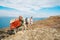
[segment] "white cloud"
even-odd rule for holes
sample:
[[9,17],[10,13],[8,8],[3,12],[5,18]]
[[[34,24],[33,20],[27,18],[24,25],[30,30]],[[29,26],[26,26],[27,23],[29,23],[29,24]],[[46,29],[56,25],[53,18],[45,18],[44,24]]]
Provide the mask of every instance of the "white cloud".
[[[45,7],[53,7],[53,6],[60,6],[60,0],[4,0],[2,1],[0,0],[0,5],[5,6],[12,8],[23,11],[23,12],[27,12],[25,14],[27,14],[27,15],[35,15],[35,16],[38,15],[38,18],[39,16],[46,16],[45,14],[44,15],[43,14],[42,15],[40,15],[36,13],[34,11],[32,11],[33,8],[34,10],[38,10]],[[32,13],[30,14],[30,13]],[[24,14],[24,13],[23,13]],[[18,14],[17,15],[18,15]]]
[[19,10],[28,11],[29,9],[29,12],[31,8],[32,10],[32,8],[36,10],[38,10],[40,8],[45,7],[49,7],[53,6],[60,5],[60,0],[5,0],[0,3],[0,4],[6,6],[15,8]]
[[5,16],[12,17],[16,17],[20,16],[20,15],[24,17],[29,17],[27,16],[31,17],[30,16],[36,17],[38,16],[35,16],[39,14],[33,13],[24,12],[20,11],[22,12],[13,11],[1,10],[0,11],[0,16]]

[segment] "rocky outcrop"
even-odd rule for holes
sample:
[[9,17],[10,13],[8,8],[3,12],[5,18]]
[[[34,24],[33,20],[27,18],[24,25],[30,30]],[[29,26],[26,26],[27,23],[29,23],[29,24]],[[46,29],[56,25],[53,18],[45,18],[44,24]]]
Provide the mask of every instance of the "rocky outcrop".
[[14,35],[12,35],[8,37],[6,37],[0,40],[60,40],[60,16],[52,16],[44,20],[42,20],[35,22],[34,23],[31,28],[33,30],[31,30],[27,29],[29,30],[20,31]]
[[19,31],[17,34],[16,32],[16,34],[2,40],[60,40],[60,33],[58,32],[57,31],[57,30],[53,28],[49,28],[43,27],[44,28],[39,28],[32,30]]
[[50,27],[60,28],[60,16],[52,16],[44,20],[40,20],[36,22],[33,24],[33,28],[34,28],[37,27],[35,28],[40,27],[47,27],[45,26]]

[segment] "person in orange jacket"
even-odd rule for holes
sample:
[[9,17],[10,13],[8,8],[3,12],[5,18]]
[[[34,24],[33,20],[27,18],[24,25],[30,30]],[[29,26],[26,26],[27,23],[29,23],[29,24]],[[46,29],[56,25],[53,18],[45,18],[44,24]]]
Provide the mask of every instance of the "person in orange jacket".
[[14,20],[13,19],[11,23],[10,21],[10,30],[13,30],[15,34],[17,32],[18,28],[22,26],[23,24],[23,19],[22,21],[23,17],[21,16],[19,16],[19,18]]

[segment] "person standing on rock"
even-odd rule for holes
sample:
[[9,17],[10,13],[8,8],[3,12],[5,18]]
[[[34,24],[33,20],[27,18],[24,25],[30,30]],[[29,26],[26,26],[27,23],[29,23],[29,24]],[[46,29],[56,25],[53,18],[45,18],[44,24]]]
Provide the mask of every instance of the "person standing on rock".
[[30,25],[34,24],[33,23],[33,17],[31,17],[30,20]]
[[25,21],[26,29],[28,29],[28,18],[26,16]]
[[23,31],[24,27],[24,21],[22,16],[18,16],[20,17],[14,20],[15,21],[10,22],[10,29],[12,32],[13,30],[15,34],[20,28],[21,26]]
[[30,17],[30,21],[29,25],[30,23],[30,27],[32,30],[33,19],[33,17]]

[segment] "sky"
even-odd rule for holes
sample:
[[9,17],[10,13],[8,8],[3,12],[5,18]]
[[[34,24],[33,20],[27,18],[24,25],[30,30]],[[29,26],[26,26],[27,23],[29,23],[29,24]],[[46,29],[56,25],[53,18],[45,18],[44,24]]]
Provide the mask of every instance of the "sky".
[[4,16],[13,17],[17,17],[21,15],[21,16],[28,17],[32,16],[35,17],[47,17],[51,16],[60,15],[60,0],[0,0],[0,17]]

